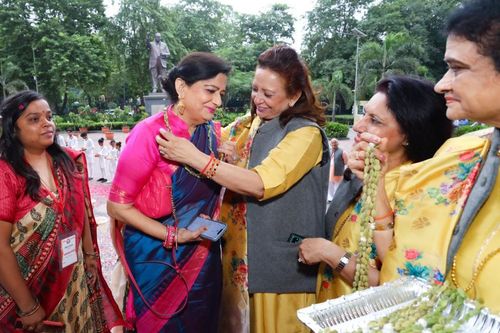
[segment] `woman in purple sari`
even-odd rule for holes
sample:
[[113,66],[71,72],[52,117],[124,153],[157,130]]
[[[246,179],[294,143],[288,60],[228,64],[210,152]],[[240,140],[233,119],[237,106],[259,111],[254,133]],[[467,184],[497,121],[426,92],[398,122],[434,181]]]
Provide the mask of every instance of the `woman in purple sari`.
[[218,212],[220,186],[201,174],[162,157],[159,153],[155,139],[161,128],[165,128],[177,136],[189,139],[202,151],[217,156],[217,147],[220,129],[211,121],[225,91],[230,66],[218,57],[208,53],[192,53],[184,58],[169,73],[163,84],[173,103],[162,112],[154,115],[137,124],[127,139],[127,144],[120,157],[108,202],[108,212],[118,225],[116,232],[118,252],[128,277],[130,289],[126,298],[125,310],[127,318],[137,332],[216,332],[221,292],[221,260],[220,243],[200,239],[203,228],[192,231],[185,229],[198,215],[205,215],[215,219]]

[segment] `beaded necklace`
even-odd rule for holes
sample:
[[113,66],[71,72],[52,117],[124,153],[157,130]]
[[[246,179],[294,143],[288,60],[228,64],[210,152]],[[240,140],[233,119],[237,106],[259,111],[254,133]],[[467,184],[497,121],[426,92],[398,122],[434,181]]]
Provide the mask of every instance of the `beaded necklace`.
[[359,216],[360,220],[360,236],[358,246],[358,255],[355,275],[353,283],[353,291],[362,290],[368,288],[368,272],[370,264],[370,256],[372,249],[371,245],[373,236],[373,231],[375,226],[374,217],[376,215],[375,204],[376,194],[379,176],[381,168],[380,162],[375,156],[375,146],[370,143],[366,151],[364,174],[364,185],[361,199],[362,205]]
[[[206,176],[200,173],[200,172],[185,164],[183,166],[186,171],[193,176],[197,177],[198,178],[206,178]],[[211,153],[213,153],[212,142],[212,129],[210,125],[209,124],[205,124],[206,127],[207,125],[207,133],[209,144],[209,149]],[[172,133],[174,133],[173,132],[170,125],[168,115],[168,110],[164,110],[164,121],[168,130]]]
[[[463,290],[467,292],[473,288],[477,279],[482,271],[484,267],[496,254],[500,253],[500,247],[493,250],[485,255],[485,256],[481,261],[480,259],[484,251],[488,246],[493,239],[496,234],[500,229],[500,224],[499,222],[494,230],[482,245],[476,257],[474,262],[472,274],[472,278],[468,284]],[[455,256],[453,260],[452,267],[450,273],[452,282],[457,288],[461,288],[458,282],[457,275],[457,256]]]

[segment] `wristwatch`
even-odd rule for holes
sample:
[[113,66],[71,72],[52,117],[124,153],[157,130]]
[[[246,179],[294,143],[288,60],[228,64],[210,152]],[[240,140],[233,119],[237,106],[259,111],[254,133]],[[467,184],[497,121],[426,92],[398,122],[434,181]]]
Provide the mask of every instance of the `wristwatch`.
[[348,252],[346,252],[340,259],[338,264],[335,268],[334,270],[338,273],[340,273],[345,267],[349,262],[350,258],[352,257],[352,253]]

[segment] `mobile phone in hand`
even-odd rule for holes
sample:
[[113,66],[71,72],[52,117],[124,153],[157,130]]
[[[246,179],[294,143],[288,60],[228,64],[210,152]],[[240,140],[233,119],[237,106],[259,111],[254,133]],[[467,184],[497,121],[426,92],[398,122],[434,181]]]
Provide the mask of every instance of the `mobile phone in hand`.
[[201,238],[207,239],[213,241],[218,241],[223,235],[227,228],[227,224],[222,222],[208,219],[199,216],[186,228],[191,231],[195,231],[201,227],[205,226],[209,229],[205,231],[201,234]]
[[297,244],[301,242],[305,237],[295,233],[290,233],[290,234],[287,241],[290,243],[295,244]]

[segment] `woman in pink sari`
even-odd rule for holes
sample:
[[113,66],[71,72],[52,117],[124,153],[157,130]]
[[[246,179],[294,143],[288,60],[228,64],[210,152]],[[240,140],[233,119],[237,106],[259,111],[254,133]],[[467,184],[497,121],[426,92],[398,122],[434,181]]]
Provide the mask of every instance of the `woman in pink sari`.
[[173,104],[136,125],[130,134],[119,161],[108,202],[108,214],[125,227],[116,229],[117,246],[121,261],[128,276],[130,287],[126,300],[126,318],[132,322],[137,332],[216,332],[222,284],[220,241],[214,242],[199,239],[203,227],[191,232],[185,228],[200,214],[215,218],[218,212],[220,186],[204,175],[160,156],[155,138],[159,133],[160,128],[165,128],[176,136],[188,139],[202,151],[218,156],[217,145],[220,129],[211,121],[217,108],[221,105],[230,66],[221,59],[209,53],[197,52],[187,56],[171,70],[163,84]]
[[104,280],[100,266],[95,224],[89,192],[86,162],[83,153],[61,148],[54,140],[55,127],[49,105],[38,93],[30,91],[23,91],[6,99],[1,106],[2,132],[0,139],[0,255],[2,261],[0,268],[0,332],[14,332],[17,325],[27,331],[44,332],[109,332],[112,326],[122,323],[119,311]]

